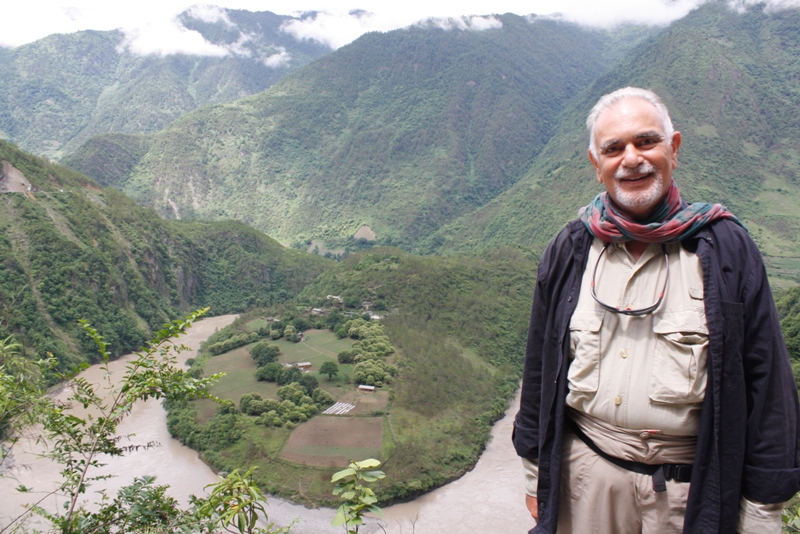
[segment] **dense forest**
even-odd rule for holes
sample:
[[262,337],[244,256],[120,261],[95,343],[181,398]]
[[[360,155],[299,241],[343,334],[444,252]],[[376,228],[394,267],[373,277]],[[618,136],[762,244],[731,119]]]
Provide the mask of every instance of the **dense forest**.
[[[43,355],[50,351],[60,360],[64,369],[95,354],[92,342],[81,333],[77,320],[86,319],[105,336],[113,356],[139,348],[155,328],[190,309],[210,305],[213,314],[230,313],[285,300],[297,294],[332,262],[321,257],[286,249],[261,233],[237,222],[165,221],[148,208],[142,208],[114,189],[104,189],[84,176],[21,151],[9,143],[0,141],[0,160],[3,164],[0,221],[0,339],[16,333],[26,350]],[[16,180],[21,192],[7,191]]]

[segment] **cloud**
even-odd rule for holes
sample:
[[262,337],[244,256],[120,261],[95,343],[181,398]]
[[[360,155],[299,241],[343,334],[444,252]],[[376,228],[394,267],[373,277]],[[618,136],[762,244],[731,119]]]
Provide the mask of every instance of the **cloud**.
[[[452,29],[486,29],[497,23],[491,14],[513,13],[524,16],[533,13],[544,17],[559,13],[561,19],[593,26],[608,27],[624,22],[652,24],[667,24],[685,15],[704,0],[502,0],[405,0],[401,2],[387,2],[383,0],[271,0],[267,3],[263,0],[205,0],[219,5],[195,4],[198,0],[138,0],[134,2],[101,0],[26,0],[5,2],[3,9],[4,32],[0,32],[0,46],[18,46],[54,33],[69,33],[85,29],[104,30],[120,29],[126,33],[126,47],[137,53],[183,53],[209,55],[242,54],[234,48],[229,49],[207,43],[195,32],[191,32],[174,21],[180,14],[188,9],[191,16],[206,22],[231,24],[223,8],[267,11],[297,17],[283,27],[286,32],[298,39],[312,39],[338,49],[368,31],[388,31],[409,26],[426,19],[450,19],[461,22],[442,23]],[[772,10],[799,7],[800,0],[767,0],[766,5]],[[758,0],[729,0],[733,8],[741,9],[762,1]],[[311,16],[301,16],[303,12],[316,11]]]
[[291,58],[291,56],[283,46],[277,47],[277,51],[278,52],[261,60],[267,67],[276,68],[281,66],[289,62]]
[[183,54],[203,56],[220,57],[231,55],[232,49],[236,44],[225,46],[214,45],[205,40],[199,32],[185,28],[176,17],[165,21],[156,19],[146,24],[139,26],[119,28],[125,33],[125,38],[119,48],[124,49],[135,55],[152,55],[165,56],[175,54]]
[[230,27],[236,26],[231,22],[225,9],[218,6],[198,4],[190,7],[185,12],[189,17],[211,24],[221,22]]
[[326,45],[333,49],[346,45],[377,26],[374,14],[361,10],[344,12],[317,12],[310,16],[306,16],[286,22],[282,25],[281,30],[300,40],[314,40]]
[[494,16],[465,16],[457,18],[430,18],[415,24],[422,27],[437,27],[444,30],[480,31],[501,28],[503,23]]

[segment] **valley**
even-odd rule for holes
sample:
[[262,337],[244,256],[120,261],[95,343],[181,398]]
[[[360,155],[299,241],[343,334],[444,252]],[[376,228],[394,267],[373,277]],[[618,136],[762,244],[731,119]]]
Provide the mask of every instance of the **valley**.
[[[492,27],[453,30],[425,22],[400,30],[368,33],[337,50],[280,30],[293,17],[229,10],[214,23],[186,11],[179,22],[230,53],[218,57],[138,56],[120,48],[121,33],[110,31],[55,35],[0,54],[0,339],[19,344],[21,356],[31,361],[51,356],[55,365],[43,375],[48,386],[99,360],[94,343],[77,322],[84,318],[106,339],[112,360],[140,348],[162,325],[199,308],[211,307],[185,373],[198,377],[226,373],[209,391],[222,402],[205,399],[167,403],[168,416],[150,405],[137,424],[151,417],[183,443],[181,469],[197,469],[193,492],[215,478],[206,466],[226,473],[258,467],[252,479],[268,494],[305,506],[334,506],[330,476],[353,459],[378,458],[387,477],[374,485],[380,503],[408,532],[415,516],[396,511],[456,490],[459,499],[481,498],[458,488],[487,451],[514,454],[490,440],[509,425],[508,404],[518,389],[538,261],[551,237],[601,190],[586,156],[585,115],[600,95],[627,85],[648,87],[663,95],[683,140],[675,177],[684,200],[721,202],[742,220],[763,254],[796,379],[800,381],[800,208],[800,9],[748,5],[736,11],[723,1],[709,1],[669,25],[590,28],[553,17],[500,15]],[[291,58],[276,67],[265,62],[275,55]],[[139,465],[112,468],[140,475]],[[423,522],[436,532],[434,512]],[[477,484],[497,483],[485,472]],[[235,43],[246,43],[248,52],[235,53]],[[157,456],[153,469],[172,460]]]

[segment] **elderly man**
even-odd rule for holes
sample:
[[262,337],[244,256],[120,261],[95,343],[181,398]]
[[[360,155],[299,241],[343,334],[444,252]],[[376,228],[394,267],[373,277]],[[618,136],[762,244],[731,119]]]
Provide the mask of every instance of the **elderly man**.
[[602,97],[589,114],[590,159],[604,191],[555,237],[540,260],[529,331],[520,407],[515,423],[513,442],[526,470],[528,508],[539,523],[531,532],[626,534],[631,533],[779,533],[781,505],[800,489],[800,470],[797,393],[760,252],[739,221],[720,204],[684,203],[672,178],[682,140],[660,98],[649,90],[628,87]]

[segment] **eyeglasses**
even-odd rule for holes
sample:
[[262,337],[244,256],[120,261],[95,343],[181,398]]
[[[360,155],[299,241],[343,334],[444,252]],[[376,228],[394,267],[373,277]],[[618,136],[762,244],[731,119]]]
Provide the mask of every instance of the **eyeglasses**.
[[631,316],[643,316],[653,312],[658,308],[663,300],[666,290],[669,278],[669,261],[666,247],[662,244],[662,249],[667,270],[664,284],[655,303],[645,308],[637,309],[626,308],[624,309],[606,304],[599,299],[595,291],[597,270],[601,259],[611,243],[606,243],[597,260],[592,277],[590,289],[591,295],[596,302],[604,309],[611,312]]

